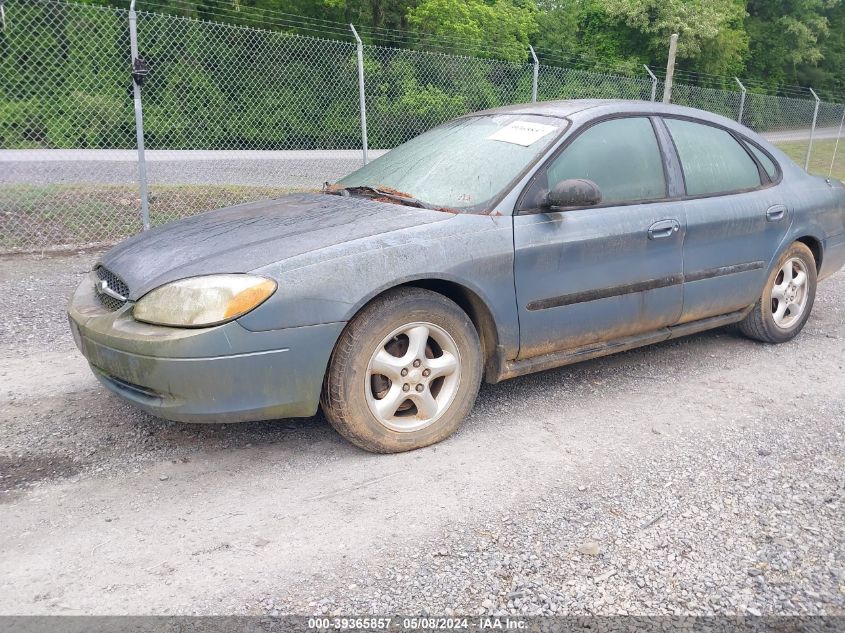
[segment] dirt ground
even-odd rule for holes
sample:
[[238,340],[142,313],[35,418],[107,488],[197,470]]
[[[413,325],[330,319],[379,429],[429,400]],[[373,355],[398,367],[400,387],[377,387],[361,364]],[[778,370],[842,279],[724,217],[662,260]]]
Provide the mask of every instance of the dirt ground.
[[811,320],[799,338],[782,346],[763,346],[724,329],[483,388],[474,411],[457,435],[438,446],[400,455],[373,456],[348,445],[320,418],[234,425],[191,425],[163,422],[138,411],[101,388],[74,347],[63,315],[67,297],[95,260],[96,252],[57,256],[0,257],[0,614],[445,613],[658,613],[845,614],[845,272],[822,283]]

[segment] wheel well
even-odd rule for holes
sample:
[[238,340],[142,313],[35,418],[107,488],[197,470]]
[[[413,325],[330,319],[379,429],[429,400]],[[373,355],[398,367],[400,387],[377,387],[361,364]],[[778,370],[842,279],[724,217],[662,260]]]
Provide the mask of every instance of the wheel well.
[[816,263],[817,273],[821,270],[823,251],[821,242],[812,236],[805,236],[797,239],[796,241],[804,244],[810,249],[814,257]]
[[425,279],[413,281],[402,285],[427,289],[438,293],[452,300],[466,313],[477,330],[482,347],[482,356],[486,368],[498,344],[498,339],[495,321],[487,305],[475,292],[455,282],[437,279]]

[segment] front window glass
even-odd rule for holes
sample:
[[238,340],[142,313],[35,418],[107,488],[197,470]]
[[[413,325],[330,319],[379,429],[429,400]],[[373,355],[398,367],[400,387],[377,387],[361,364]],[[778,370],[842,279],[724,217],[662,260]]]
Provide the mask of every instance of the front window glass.
[[462,210],[480,210],[501,192],[554,141],[568,123],[561,119],[529,115],[489,115],[458,119],[427,132],[399,146],[339,181],[335,187],[370,187],[414,198],[430,206]]
[[761,183],[759,171],[756,164],[749,154],[727,131],[716,127],[668,117],[665,121],[672,135],[681,162],[688,195],[701,195],[731,192],[759,187]]
[[666,194],[666,185],[662,159],[650,119],[641,117],[607,120],[589,128],[578,136],[548,167],[546,188],[550,189],[563,180],[581,178],[592,180],[598,185],[602,196],[602,204],[648,200],[663,198]]

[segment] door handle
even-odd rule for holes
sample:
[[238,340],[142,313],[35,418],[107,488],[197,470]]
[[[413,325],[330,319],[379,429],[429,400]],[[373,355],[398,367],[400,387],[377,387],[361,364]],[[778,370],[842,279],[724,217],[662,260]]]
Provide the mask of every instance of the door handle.
[[659,239],[669,238],[679,231],[680,227],[680,222],[673,219],[661,220],[651,225],[648,230],[648,238],[652,240]]
[[784,219],[787,213],[787,209],[785,205],[780,204],[774,205],[768,208],[766,215],[767,221],[776,222]]

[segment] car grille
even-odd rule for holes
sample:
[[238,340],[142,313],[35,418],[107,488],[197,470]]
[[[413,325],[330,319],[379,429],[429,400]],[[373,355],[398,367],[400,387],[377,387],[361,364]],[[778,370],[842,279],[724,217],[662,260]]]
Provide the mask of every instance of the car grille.
[[[129,289],[125,282],[109,270],[102,266],[97,266],[94,271],[98,279],[106,282],[110,290],[124,297],[128,297],[129,293]],[[107,309],[111,311],[115,311],[124,306],[127,301],[118,299],[102,292],[99,287],[95,287],[95,291],[101,304]]]

